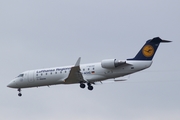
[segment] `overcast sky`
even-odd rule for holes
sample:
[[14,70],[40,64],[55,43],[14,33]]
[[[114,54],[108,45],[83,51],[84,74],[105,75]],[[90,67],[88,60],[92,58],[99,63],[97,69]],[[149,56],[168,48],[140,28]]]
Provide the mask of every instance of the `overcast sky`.
[[[180,70],[179,65],[180,57],[179,53],[180,37],[180,0],[128,0],[124,1],[118,0],[60,0],[0,0],[0,52],[1,58],[0,62],[1,70],[0,81],[1,79],[0,90],[0,120],[7,120],[76,120],[155,120],[180,120],[180,76],[179,74]],[[48,87],[22,89],[23,96],[20,99],[17,95],[18,93],[16,89],[11,89],[6,87],[9,82],[20,73],[27,70],[42,68],[71,65],[75,63],[78,57],[82,57],[81,63],[99,62],[104,59],[110,58],[125,59],[134,57],[145,42],[149,39],[157,36],[167,40],[171,40],[174,42],[167,44],[161,44],[154,58],[153,65],[147,70],[131,75],[127,82],[123,82],[94,86],[94,90],[90,91],[86,89],[80,89],[78,85],[60,85]]]

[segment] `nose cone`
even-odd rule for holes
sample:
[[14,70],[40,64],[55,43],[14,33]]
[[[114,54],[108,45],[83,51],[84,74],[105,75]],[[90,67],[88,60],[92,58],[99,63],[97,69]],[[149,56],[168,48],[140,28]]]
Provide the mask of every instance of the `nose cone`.
[[7,86],[7,87],[12,88],[16,88],[16,86],[15,81],[10,82]]

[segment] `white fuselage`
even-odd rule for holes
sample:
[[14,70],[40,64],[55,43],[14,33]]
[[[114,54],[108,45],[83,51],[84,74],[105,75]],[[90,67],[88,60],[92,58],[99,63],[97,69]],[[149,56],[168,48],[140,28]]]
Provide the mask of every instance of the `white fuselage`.
[[[22,76],[19,76],[12,80],[9,86],[13,88],[24,88],[33,87],[46,86],[60,84],[75,84],[73,83],[66,83],[65,80],[68,76],[72,66],[65,66],[63,67],[58,67],[42,69],[33,70],[27,71],[22,73]],[[120,77],[145,69],[151,66],[152,62],[153,61],[130,60],[126,60],[126,63],[131,64],[128,66],[120,66],[116,68],[110,69],[102,68],[101,63],[81,64],[80,67],[82,75],[85,81],[91,82],[91,83],[99,81],[103,81],[108,79]]]

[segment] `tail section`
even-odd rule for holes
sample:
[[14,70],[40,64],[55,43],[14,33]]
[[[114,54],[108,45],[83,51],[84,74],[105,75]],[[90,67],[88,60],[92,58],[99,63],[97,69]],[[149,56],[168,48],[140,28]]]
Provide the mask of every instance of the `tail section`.
[[162,40],[161,38],[157,37],[154,38],[149,40],[148,40],[138,53],[135,57],[131,59],[126,59],[129,60],[152,60],[160,43],[163,42],[172,42],[167,40]]

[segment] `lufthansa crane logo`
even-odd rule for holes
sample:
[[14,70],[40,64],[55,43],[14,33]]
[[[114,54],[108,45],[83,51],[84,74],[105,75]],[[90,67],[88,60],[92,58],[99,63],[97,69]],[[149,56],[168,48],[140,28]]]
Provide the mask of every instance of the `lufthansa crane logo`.
[[144,46],[143,51],[142,49],[143,54],[145,57],[149,57],[153,56],[154,52],[154,50],[153,46],[149,45],[145,45],[147,46]]

